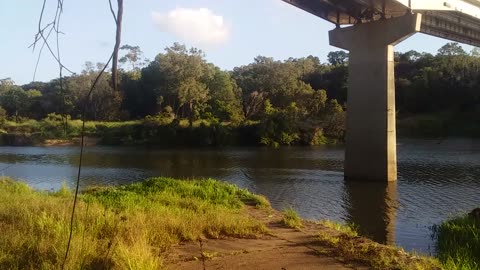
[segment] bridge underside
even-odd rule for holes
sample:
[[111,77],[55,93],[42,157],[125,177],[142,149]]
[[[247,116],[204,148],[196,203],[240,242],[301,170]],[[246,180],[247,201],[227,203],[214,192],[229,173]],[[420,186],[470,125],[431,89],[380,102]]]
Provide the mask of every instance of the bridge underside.
[[[366,0],[352,0],[348,1],[342,0],[282,0],[336,25],[351,25],[369,22],[402,16],[408,13],[421,13],[423,17],[420,32],[430,35],[476,46],[480,47],[480,22],[475,12],[471,15],[467,15],[452,8],[447,6],[441,6],[436,10],[421,9],[429,6],[419,4],[409,7],[408,0],[400,1]],[[480,1],[472,0],[463,0],[468,5],[480,7]],[[406,2],[404,5],[400,2]]]

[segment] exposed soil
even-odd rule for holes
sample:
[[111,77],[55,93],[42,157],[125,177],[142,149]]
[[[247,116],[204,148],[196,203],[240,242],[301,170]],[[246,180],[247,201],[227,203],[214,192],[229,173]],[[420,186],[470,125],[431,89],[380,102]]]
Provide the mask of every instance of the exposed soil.
[[323,252],[326,248],[319,243],[316,239],[319,231],[329,229],[321,225],[306,221],[300,231],[286,227],[282,222],[282,214],[274,210],[261,210],[248,206],[246,210],[248,214],[265,223],[269,230],[269,234],[255,239],[239,239],[235,238],[219,239],[207,239],[197,242],[184,243],[175,247],[167,259],[167,269],[207,270],[214,269],[240,269],[244,270],[255,269],[276,269],[280,270],[303,269],[319,269],[332,270],[355,269],[370,269],[365,267],[345,264],[335,258],[329,257]]
[[[81,138],[74,138],[70,139],[48,139],[44,141],[41,145],[42,146],[76,146],[80,145]],[[87,146],[94,146],[98,144],[99,140],[98,138],[89,137],[85,137],[84,140],[84,145]]]

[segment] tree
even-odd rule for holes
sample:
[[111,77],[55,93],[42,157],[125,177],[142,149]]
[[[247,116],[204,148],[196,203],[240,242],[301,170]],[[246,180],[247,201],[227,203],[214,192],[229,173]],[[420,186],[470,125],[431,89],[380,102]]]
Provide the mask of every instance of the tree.
[[2,107],[6,109],[9,114],[15,116],[15,121],[18,122],[18,118],[22,109],[27,102],[28,96],[26,92],[22,88],[18,86],[12,85],[3,91],[0,95],[0,102]]
[[348,63],[349,54],[347,52],[343,51],[335,51],[331,52],[327,55],[328,61],[330,64],[335,66],[338,65],[344,65]]
[[189,113],[189,123],[190,127],[192,127],[194,119],[200,112],[196,110],[195,106],[202,103],[206,102],[208,99],[208,89],[206,85],[192,78],[185,79],[180,84],[178,91],[178,96],[181,106],[186,105],[188,109]]
[[38,114],[37,109],[41,107],[41,99],[43,95],[42,94],[39,90],[35,89],[30,89],[26,91],[27,98],[26,103],[22,105],[25,109],[23,110],[25,115],[29,117],[34,117],[38,116]]
[[471,56],[476,57],[480,57],[480,48],[478,47],[473,47],[470,53]]
[[72,113],[76,116],[80,116],[83,111],[83,107],[87,104],[86,119],[106,121],[117,120],[120,118],[120,109],[122,101],[121,92],[115,91],[110,85],[108,73],[107,73],[100,77],[95,89],[90,96],[88,100],[86,99],[94,81],[103,67],[104,65],[97,65],[97,69],[87,62],[85,65],[86,69],[82,71],[82,74],[73,76],[66,79],[66,86],[65,97],[72,107],[70,113]]
[[5,79],[0,79],[0,92],[4,90],[8,87],[15,85],[14,81],[10,78],[3,78]]
[[400,54],[399,61],[402,62],[414,62],[421,58],[422,54],[414,50],[411,50],[402,54]]
[[3,128],[5,123],[7,120],[7,115],[8,117],[6,110],[4,108],[0,107],[0,127]]
[[[174,43],[173,46],[166,48],[164,54],[159,54],[142,72],[142,81],[146,87],[153,90],[156,96],[155,101],[162,100],[162,106],[169,106],[173,108],[177,117],[187,114],[191,126],[195,117],[199,115],[204,107],[197,106],[208,101],[208,83],[212,78],[213,72],[205,60],[203,52],[201,50],[194,48],[187,49],[185,45]],[[162,108],[158,108],[158,112]]]
[[319,116],[325,111],[327,99],[327,92],[324,90],[319,90],[314,92],[309,102],[308,110],[310,115],[313,116]]
[[337,101],[336,99],[332,99],[327,103],[326,110],[326,118],[325,125],[324,131],[325,129],[325,134],[331,137],[343,139],[345,133],[346,127],[346,118],[345,113],[341,105]]
[[224,121],[232,121],[237,122],[242,120],[242,113],[240,101],[240,90],[231,76],[229,72],[223,71],[219,68],[212,65],[210,66],[213,71],[212,79],[208,83],[210,98],[209,104],[213,115]]
[[143,55],[143,53],[139,46],[132,46],[127,44],[120,47],[120,50],[125,50],[126,52],[124,56],[119,59],[119,62],[123,64],[127,64],[126,63],[130,64],[132,72],[133,71],[138,71],[146,64],[146,60]]
[[314,68],[308,68],[305,62],[292,59],[285,61],[276,61],[272,58],[261,56],[254,58],[254,62],[246,66],[235,68],[232,74],[238,85],[242,90],[242,102],[245,118],[250,119],[260,117],[262,106],[267,98],[274,107],[284,109],[290,106],[291,102],[312,93],[313,89],[302,80],[306,73],[311,72]]
[[276,147],[280,145],[292,145],[300,139],[299,132],[299,110],[294,101],[284,109],[280,109],[274,108],[268,99],[265,102],[262,120],[259,127],[260,143],[266,145]]
[[438,55],[443,56],[464,56],[468,54],[466,52],[459,43],[454,42],[450,42],[441,47],[438,51]]

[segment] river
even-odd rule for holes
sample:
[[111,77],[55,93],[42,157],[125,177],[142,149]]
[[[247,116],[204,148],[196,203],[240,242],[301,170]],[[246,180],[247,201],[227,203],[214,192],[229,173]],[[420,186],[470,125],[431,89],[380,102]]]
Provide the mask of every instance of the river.
[[[268,197],[276,209],[294,207],[304,219],[328,219],[356,224],[363,234],[377,241],[401,246],[408,250],[415,250],[429,255],[435,252],[431,226],[459,213],[464,213],[480,205],[480,140],[453,139],[445,141],[415,140],[400,140],[398,146],[398,165],[399,179],[397,183],[350,183],[343,180],[343,167],[344,149],[340,147],[289,147],[277,149],[257,148],[158,150],[145,148],[111,147],[87,147],[82,172],[82,186],[104,184],[124,184],[142,180],[151,176],[167,176],[185,178],[209,177],[230,182]],[[72,187],[76,178],[79,147],[0,147],[0,170],[3,175],[21,179],[36,188],[48,190],[58,189],[64,181]]]

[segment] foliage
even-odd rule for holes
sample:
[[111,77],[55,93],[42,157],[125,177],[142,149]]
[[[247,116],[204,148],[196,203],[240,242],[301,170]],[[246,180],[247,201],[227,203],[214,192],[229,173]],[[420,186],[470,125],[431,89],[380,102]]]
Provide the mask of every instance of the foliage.
[[120,47],[120,50],[122,50],[126,51],[125,55],[118,60],[121,64],[124,64],[129,63],[131,66],[131,70],[136,71],[138,71],[141,67],[145,65],[146,61],[144,58],[143,53],[140,48],[139,46],[132,46],[127,44]]
[[457,43],[455,42],[450,42],[443,46],[438,50],[438,54],[444,56],[465,55],[467,55],[466,51]]
[[18,119],[20,112],[23,108],[27,108],[26,104],[29,98],[27,94],[21,87],[13,85],[4,87],[3,92],[0,92],[0,103],[10,114],[15,116],[15,119],[18,123]]
[[2,107],[0,107],[0,127],[4,128],[2,127],[4,126],[6,121],[7,121],[7,111]]
[[480,220],[476,218],[465,215],[465,216],[446,221],[438,226],[434,226],[434,235],[437,240],[437,249],[438,257],[444,264],[447,269],[457,270],[480,269]]
[[327,55],[328,61],[330,64],[335,66],[338,65],[344,65],[348,63],[348,60],[349,56],[347,52],[343,51],[334,51],[336,52],[331,52]]
[[[0,80],[0,104],[7,112],[8,118],[20,123],[25,118],[40,120],[54,112],[63,118],[63,137],[79,131],[68,131],[70,119],[80,119],[85,104],[87,121],[108,122],[147,119],[145,123],[150,127],[154,122],[162,126],[175,123],[186,122],[191,129],[195,123],[204,122],[210,124],[230,125],[245,132],[250,131],[247,141],[257,136],[253,141],[267,145],[318,144],[341,142],[344,138],[347,103],[348,53],[341,51],[329,52],[328,63],[322,63],[318,57],[291,58],[281,61],[265,56],[257,56],[252,63],[226,71],[206,61],[204,53],[200,50],[175,43],[156,56],[154,60],[147,63],[139,46],[126,45],[121,49],[125,52],[120,61],[126,66],[120,72],[119,91],[114,91],[110,85],[111,75],[107,72],[100,79],[96,88],[87,101],[87,95],[102,64],[86,62],[84,70],[79,74],[46,82],[33,82],[19,87],[9,78]],[[407,136],[480,136],[480,123],[477,116],[480,111],[480,94],[478,90],[480,82],[480,60],[475,49],[469,56],[458,43],[448,43],[440,49],[437,55],[413,51],[395,54],[396,89],[396,105],[400,134]],[[250,121],[259,122],[261,131],[246,123]],[[144,134],[162,134],[154,130],[137,131]],[[265,113],[267,99],[273,110],[270,114]],[[126,137],[143,137],[136,134],[122,134]],[[205,129],[199,133],[207,135],[213,133]],[[132,140],[125,137],[124,141],[148,141],[143,139]],[[284,115],[288,121],[282,123]],[[212,141],[209,137],[202,141]],[[292,103],[296,109],[292,112]]]
[[[72,245],[65,269],[159,269],[167,256],[171,245],[186,241],[195,241],[202,237],[217,238],[224,236],[249,237],[264,233],[266,229],[262,223],[242,214],[243,201],[255,201],[261,204],[264,199],[234,186],[210,180],[183,181],[166,178],[153,178],[140,183],[116,188],[110,187],[91,188],[80,195],[72,238]],[[65,206],[71,203],[72,193],[65,190],[53,193],[38,192],[33,190],[25,184],[7,179],[0,179],[0,225],[2,229],[0,240],[0,269],[59,269],[64,257],[70,219],[70,208]]]
[[271,104],[269,100],[266,100],[264,107],[265,107],[264,112],[265,115],[261,121],[259,133],[260,133],[260,144],[276,147],[280,145],[291,145],[300,139],[297,123],[298,116],[298,109],[295,103],[293,103],[287,108],[283,110],[274,108]]

